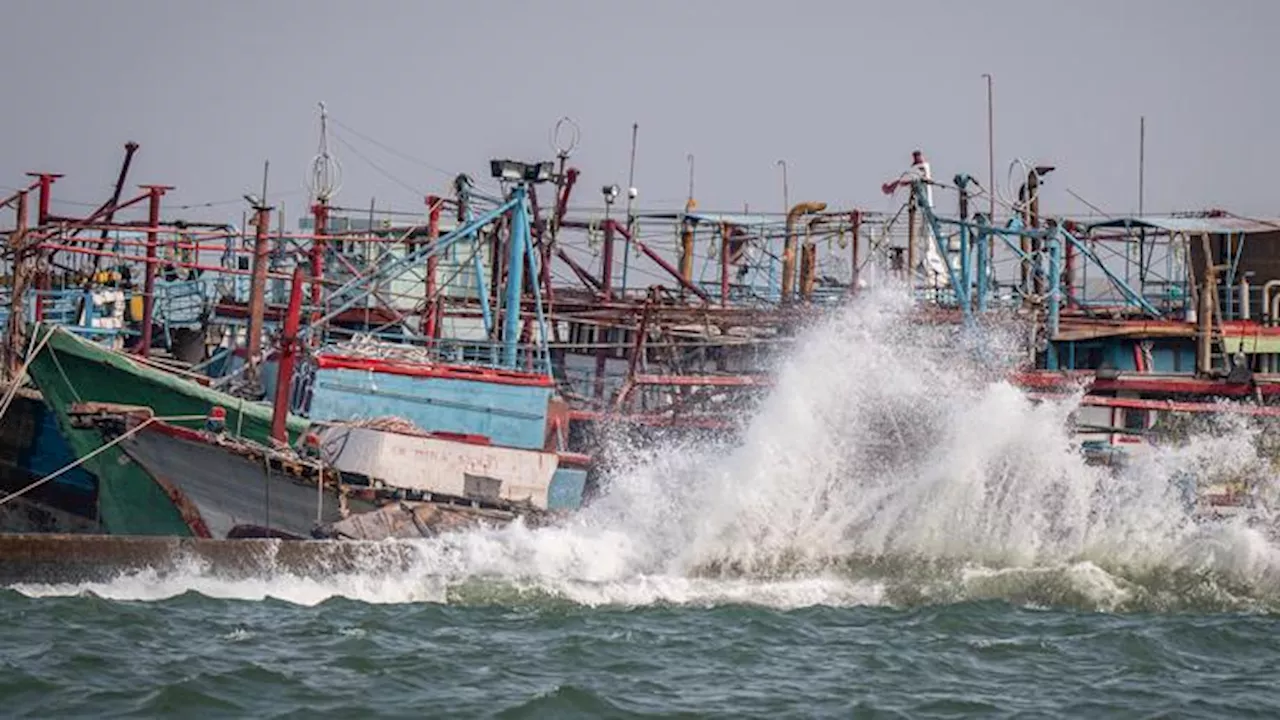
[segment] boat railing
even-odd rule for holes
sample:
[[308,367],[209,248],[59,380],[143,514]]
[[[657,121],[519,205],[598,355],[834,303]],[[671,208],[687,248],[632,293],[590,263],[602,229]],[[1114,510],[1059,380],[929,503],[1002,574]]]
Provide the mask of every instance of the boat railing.
[[207,283],[200,279],[174,280],[158,280],[155,286],[155,320],[163,325],[178,327],[198,327],[207,314],[212,296],[207,287]]
[[[33,289],[28,291],[24,305],[26,319],[33,322],[37,320],[61,326],[74,333],[95,338],[109,337],[133,334],[125,325],[125,307],[127,298],[124,292],[117,288],[106,287],[89,290],[79,288]],[[0,325],[7,324],[10,312],[10,304],[6,296],[0,310]]]
[[503,362],[503,345],[499,342],[469,339],[439,339],[427,340],[402,336],[385,339],[375,336],[363,335],[350,341],[328,344],[322,352],[353,357],[367,357],[416,364],[441,364],[460,365],[534,373],[551,373],[550,357],[545,348],[535,345],[518,345],[514,365]]

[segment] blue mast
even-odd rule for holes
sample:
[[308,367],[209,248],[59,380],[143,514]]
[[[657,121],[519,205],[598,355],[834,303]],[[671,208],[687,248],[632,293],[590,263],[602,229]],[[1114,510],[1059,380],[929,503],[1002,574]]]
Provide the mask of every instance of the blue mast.
[[511,368],[517,367],[518,343],[520,332],[521,302],[523,287],[525,245],[528,241],[529,229],[527,205],[527,189],[523,182],[515,186],[512,194],[511,229],[510,233],[503,333],[503,364]]

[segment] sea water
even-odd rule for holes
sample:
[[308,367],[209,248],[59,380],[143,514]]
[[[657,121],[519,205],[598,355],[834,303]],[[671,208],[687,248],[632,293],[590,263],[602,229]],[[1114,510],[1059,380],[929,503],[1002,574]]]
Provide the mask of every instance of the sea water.
[[1275,716],[1280,710],[1280,552],[1265,516],[1208,523],[1197,519],[1186,502],[1184,480],[1233,470],[1272,484],[1251,428],[1235,422],[1147,454],[1119,473],[1085,465],[1067,425],[1076,399],[1034,403],[1003,379],[1020,342],[1016,329],[942,330],[912,323],[902,294],[869,294],[808,329],[776,370],[776,384],[729,442],[668,441],[614,452],[625,457],[593,504],[561,527],[478,531],[416,542],[411,572],[380,570],[372,546],[368,570],[302,578],[284,572],[232,581],[195,565],[156,569],[95,584],[14,586],[0,590],[0,716],[37,717],[1210,717]]

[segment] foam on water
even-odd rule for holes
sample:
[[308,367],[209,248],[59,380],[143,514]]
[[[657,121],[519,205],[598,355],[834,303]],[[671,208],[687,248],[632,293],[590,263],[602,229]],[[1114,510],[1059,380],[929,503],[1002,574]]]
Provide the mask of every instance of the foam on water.
[[1261,532],[1237,521],[1206,525],[1192,519],[1176,474],[1206,475],[1226,468],[1270,472],[1256,455],[1250,430],[1230,424],[1175,447],[1156,450],[1119,475],[1085,464],[1067,426],[1076,401],[1034,403],[1001,378],[1006,368],[987,358],[1001,356],[1002,334],[984,334],[989,352],[970,353],[958,331],[908,322],[904,293],[883,292],[866,296],[809,330],[777,370],[777,383],[731,445],[671,442],[619,451],[625,458],[595,503],[562,526],[532,530],[521,526],[453,535],[417,543],[414,573],[367,572],[306,579],[285,574],[247,580],[225,580],[197,566],[133,575],[100,585],[20,587],[28,595],[91,593],[110,598],[156,600],[191,591],[223,598],[276,598],[309,605],[339,596],[369,602],[527,602],[548,598],[590,605],[753,603],[779,607],[947,602],[983,599],[1104,609],[1206,607],[1280,608],[1280,549]]

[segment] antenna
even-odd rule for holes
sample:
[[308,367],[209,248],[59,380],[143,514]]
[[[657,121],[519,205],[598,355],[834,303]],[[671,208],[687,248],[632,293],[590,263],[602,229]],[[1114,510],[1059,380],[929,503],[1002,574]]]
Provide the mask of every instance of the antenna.
[[782,171],[783,191],[783,198],[784,202],[783,209],[784,214],[790,210],[789,198],[788,167],[785,159],[780,159],[776,161],[776,165],[781,167]]
[[625,296],[631,249],[631,238],[635,222],[633,211],[633,205],[638,193],[634,180],[638,131],[638,123],[633,122],[632,131],[626,210],[627,220],[627,234],[624,238],[624,246],[621,285],[621,291]]
[[269,159],[264,160],[262,183],[260,199],[261,199],[261,204],[265,206],[267,201],[268,180],[269,170]]
[[1140,116],[1139,151],[1138,176],[1138,214],[1141,218],[1144,213],[1144,183],[1145,161],[1145,116]]
[[576,148],[580,141],[581,133],[579,126],[569,116],[563,116],[557,121],[552,130],[549,140],[551,147],[555,152],[557,157],[562,160],[567,160]]
[[324,102],[320,102],[320,137],[318,151],[311,163],[306,185],[311,195],[317,202],[326,203],[340,190],[342,170],[340,162],[330,153],[328,143],[327,110]]
[[638,123],[633,123],[632,131],[629,172],[628,177],[628,198],[627,207],[628,225],[630,226],[632,219],[632,205],[638,193],[634,183],[635,173],[636,154],[638,130]]
[[686,157],[689,169],[689,176],[688,193],[686,205],[686,212],[690,210],[695,206],[694,193],[695,157],[690,152]]

